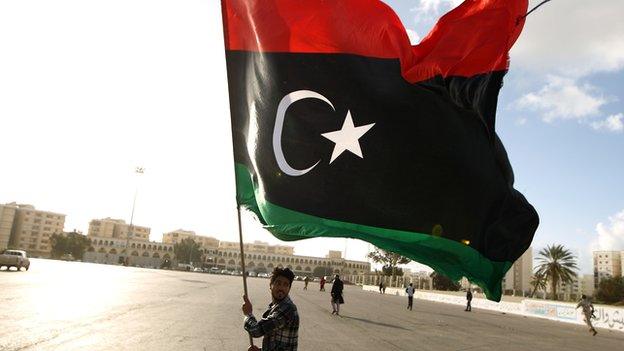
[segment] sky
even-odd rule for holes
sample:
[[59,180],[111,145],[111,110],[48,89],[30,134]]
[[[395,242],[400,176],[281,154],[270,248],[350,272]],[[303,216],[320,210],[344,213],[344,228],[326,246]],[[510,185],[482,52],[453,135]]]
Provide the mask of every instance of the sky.
[[[217,0],[190,1],[158,0],[0,1],[0,203],[14,202],[34,204],[38,209],[66,214],[65,229],[87,231],[89,220],[108,217],[130,220],[135,192],[137,196],[133,224],[151,227],[150,239],[160,241],[164,232],[182,229],[228,241],[238,241],[234,187],[231,137],[220,4]],[[496,129],[506,148],[515,173],[515,185],[537,209],[541,222],[532,244],[535,252],[549,244],[563,244],[578,256],[582,273],[591,273],[591,250],[624,250],[624,23],[620,18],[624,8],[622,0],[552,0],[530,15],[511,53],[510,69],[499,97]],[[294,246],[296,255],[324,256],[329,249],[345,251],[348,259],[364,260],[371,245],[352,239],[312,239],[284,244],[270,235],[248,214],[243,215],[244,242],[256,240]],[[385,0],[401,18],[414,45],[424,38],[440,16],[461,2],[456,0]],[[143,175],[133,173],[137,165],[146,168]],[[530,1],[531,8],[540,2]]]

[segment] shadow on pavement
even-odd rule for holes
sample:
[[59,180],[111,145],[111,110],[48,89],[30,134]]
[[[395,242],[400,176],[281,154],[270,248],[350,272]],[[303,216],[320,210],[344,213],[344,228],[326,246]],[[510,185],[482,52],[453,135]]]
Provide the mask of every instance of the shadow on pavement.
[[341,315],[339,316],[345,319],[350,319],[363,322],[366,323],[374,324],[375,325],[388,327],[398,329],[406,330],[410,330],[403,327],[389,324],[381,323],[359,318]]

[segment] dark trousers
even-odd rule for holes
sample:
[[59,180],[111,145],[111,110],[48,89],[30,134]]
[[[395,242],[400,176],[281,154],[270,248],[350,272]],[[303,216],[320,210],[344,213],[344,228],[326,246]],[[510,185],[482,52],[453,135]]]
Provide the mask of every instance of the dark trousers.
[[471,300],[467,300],[467,305],[465,311],[471,311]]
[[413,304],[413,296],[408,296],[408,309],[412,310]]

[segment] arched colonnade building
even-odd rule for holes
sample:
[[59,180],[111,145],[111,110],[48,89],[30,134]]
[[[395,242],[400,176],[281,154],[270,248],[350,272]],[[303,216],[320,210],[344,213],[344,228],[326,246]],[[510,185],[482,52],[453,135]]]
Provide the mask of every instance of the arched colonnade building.
[[[341,251],[332,251],[324,258],[286,254],[259,252],[245,252],[245,258],[246,270],[258,273],[264,272],[270,273],[274,267],[289,267],[296,275],[305,276],[315,276],[335,274],[348,275],[356,275],[370,273],[370,263],[362,261],[345,260],[341,255]],[[205,257],[205,263],[209,266],[218,267],[219,269],[232,270],[241,270],[241,256],[240,251],[232,248],[220,248],[216,250],[208,250]]]

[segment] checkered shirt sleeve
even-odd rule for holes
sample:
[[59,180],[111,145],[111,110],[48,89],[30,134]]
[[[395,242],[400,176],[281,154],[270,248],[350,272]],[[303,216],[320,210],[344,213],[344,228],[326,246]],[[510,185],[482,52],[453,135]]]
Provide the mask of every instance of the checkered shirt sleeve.
[[264,336],[262,347],[263,351],[281,350],[288,351],[297,351],[299,319],[295,305],[288,299],[272,306],[263,314],[263,318],[258,321],[253,315],[245,318],[244,329],[250,333],[254,337],[260,337]]

